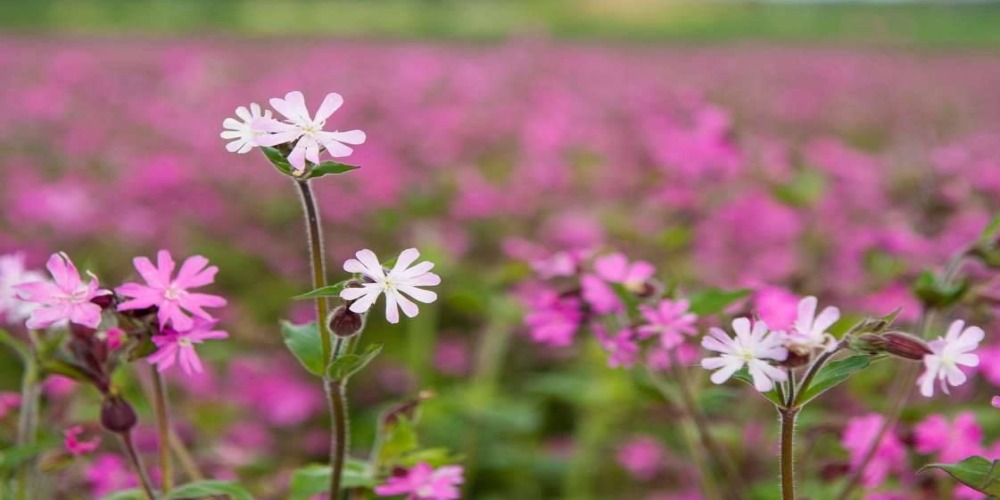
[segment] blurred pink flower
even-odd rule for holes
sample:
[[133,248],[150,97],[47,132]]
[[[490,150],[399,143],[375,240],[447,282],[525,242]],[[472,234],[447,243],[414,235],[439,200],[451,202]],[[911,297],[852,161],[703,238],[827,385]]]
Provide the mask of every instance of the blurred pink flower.
[[775,382],[784,382],[787,378],[787,372],[769,363],[769,361],[785,361],[789,352],[781,345],[783,338],[776,332],[769,332],[764,322],[754,322],[752,326],[748,318],[737,318],[731,323],[736,336],[730,338],[722,329],[712,327],[710,333],[702,339],[702,347],[708,350],[718,352],[720,356],[704,358],[701,363],[702,368],[715,371],[709,379],[716,384],[722,384],[743,367],[747,367],[755,388],[761,392],[771,391]]
[[598,340],[609,356],[608,361],[608,365],[612,368],[630,368],[638,361],[640,352],[639,346],[636,340],[635,332],[629,328],[622,329],[615,335],[609,335],[603,327],[595,324],[592,328]]
[[460,498],[460,491],[458,487],[463,481],[463,468],[459,466],[444,466],[434,469],[429,464],[421,462],[411,468],[401,475],[392,476],[382,485],[375,487],[375,492],[380,496],[406,495],[407,500],[451,500]]
[[234,395],[236,400],[248,406],[268,424],[281,427],[301,425],[325,407],[321,393],[317,393],[312,385],[301,379],[294,367],[284,363],[265,362],[263,358],[242,358],[230,364],[227,389]]
[[528,327],[530,335],[535,342],[556,346],[567,346],[571,344],[576,333],[579,329],[584,316],[579,299],[571,297],[563,297],[551,290],[541,290],[529,297],[526,305],[529,309],[525,316],[525,323]]
[[82,441],[78,438],[84,431],[84,427],[79,425],[68,428],[64,432],[64,446],[71,455],[77,456],[89,454],[96,450],[99,445],[101,440],[99,436],[95,436],[90,440],[86,441]]
[[635,478],[645,481],[652,480],[663,467],[665,455],[664,449],[657,440],[649,436],[641,436],[630,440],[619,447],[616,456],[618,464],[632,474]]
[[84,473],[86,479],[90,486],[92,498],[102,498],[115,491],[137,486],[138,482],[123,458],[116,454],[105,453],[97,455]]
[[695,325],[698,316],[688,311],[690,304],[688,300],[683,299],[675,301],[664,299],[655,306],[640,306],[640,312],[647,323],[637,327],[640,338],[645,339],[659,334],[659,341],[661,346],[666,349],[671,349],[682,343],[685,335],[695,335],[697,331]]
[[198,317],[208,320],[215,319],[202,308],[225,306],[227,302],[221,296],[190,292],[189,289],[201,287],[213,283],[218,270],[217,266],[208,266],[208,259],[198,255],[187,258],[174,279],[175,262],[167,250],[159,250],[157,257],[157,263],[155,267],[147,257],[136,257],[133,261],[135,267],[147,284],[127,283],[120,286],[115,290],[120,294],[130,298],[119,305],[118,310],[123,311],[158,307],[158,317],[161,328],[166,328],[168,324],[178,331],[184,331],[195,327],[192,317],[184,313],[185,310]]
[[45,277],[40,272],[29,270],[25,267],[25,255],[21,253],[0,255],[0,322],[4,322],[12,325],[20,323],[27,319],[39,304],[22,300],[18,298],[15,287],[24,283],[37,282],[45,282]]
[[926,369],[918,381],[921,394],[926,397],[934,396],[934,382],[939,380],[942,391],[949,395],[948,385],[955,386],[962,385],[967,379],[966,374],[958,366],[975,367],[979,365],[979,357],[973,352],[985,335],[982,329],[974,326],[966,328],[963,320],[956,320],[950,326],[945,336],[930,342],[929,346],[934,353],[925,356],[923,361]]
[[914,430],[917,452],[925,454],[937,453],[936,462],[951,463],[960,461],[973,455],[982,454],[983,450],[981,444],[983,434],[974,414],[970,412],[964,412],[957,414],[951,423],[942,415],[931,415],[915,426]]
[[8,391],[0,392],[0,419],[4,418],[14,409],[20,407],[21,401],[21,397],[20,393]]
[[153,336],[152,341],[159,349],[147,358],[149,363],[156,365],[158,371],[163,372],[172,366],[175,362],[179,362],[183,371],[187,374],[201,373],[203,369],[201,361],[195,349],[195,345],[211,339],[224,339],[229,337],[225,331],[211,329],[216,325],[217,321],[210,321],[195,317],[191,329],[181,332],[168,328]]
[[624,285],[628,290],[636,293],[642,292],[647,281],[652,278],[655,273],[655,269],[650,263],[643,261],[637,261],[629,262],[628,258],[622,253],[615,253],[608,255],[594,258],[594,271],[597,276],[610,283],[616,283]]
[[416,248],[408,248],[400,254],[393,268],[387,273],[373,251],[365,249],[356,252],[356,259],[348,259],[343,266],[345,271],[362,275],[367,279],[358,287],[348,287],[341,291],[340,296],[343,300],[351,301],[350,310],[360,314],[368,311],[380,295],[385,294],[386,300],[386,318],[391,323],[398,323],[400,308],[407,317],[414,318],[418,313],[418,307],[408,297],[423,303],[433,303],[437,298],[437,294],[421,287],[440,285],[441,279],[437,274],[429,272],[435,265],[427,260],[411,267],[420,254]]
[[440,340],[436,345],[433,356],[433,362],[436,369],[440,372],[447,375],[458,376],[464,375],[468,373],[471,365],[469,347],[466,342],[460,339],[452,338],[446,338]]
[[764,285],[758,288],[754,294],[753,299],[754,313],[770,327],[780,331],[786,331],[792,328],[797,317],[799,297],[784,288]]
[[272,146],[297,141],[288,158],[289,163],[300,171],[304,169],[306,160],[315,164],[320,164],[319,154],[322,148],[335,158],[349,156],[354,150],[345,144],[357,145],[365,143],[366,134],[359,130],[329,132],[323,130],[327,120],[343,103],[343,98],[337,93],[328,93],[316,113],[315,117],[310,117],[302,92],[293,91],[286,94],[284,98],[271,98],[270,105],[287,120],[283,123],[269,118],[259,118],[253,121],[253,129],[270,133],[256,136],[255,141],[259,146]]
[[1000,408],[1000,396],[993,396],[991,400],[991,405],[996,408]]
[[95,297],[107,295],[110,291],[99,289],[98,279],[90,273],[90,281],[86,283],[82,281],[78,270],[65,253],[58,253],[51,256],[48,261],[47,267],[55,283],[42,281],[26,283],[15,286],[19,298],[39,304],[38,308],[33,310],[26,324],[29,329],[44,329],[63,321],[67,321],[96,329],[101,321],[101,307],[91,302]]
[[[898,472],[902,470],[906,457],[906,448],[893,430],[889,430],[883,437],[872,458],[868,463],[862,477],[863,484],[868,487],[875,487],[884,483],[888,475],[894,471]],[[851,469],[855,471],[864,458],[884,422],[884,418],[880,415],[875,413],[849,419],[842,436],[841,444],[849,452]]]

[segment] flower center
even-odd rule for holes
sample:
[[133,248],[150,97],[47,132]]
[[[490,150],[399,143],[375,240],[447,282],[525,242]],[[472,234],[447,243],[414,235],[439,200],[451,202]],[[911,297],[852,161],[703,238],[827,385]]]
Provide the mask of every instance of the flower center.
[[171,285],[167,287],[164,291],[164,297],[169,300],[177,300],[183,292],[183,290],[178,289],[175,285],[171,284]]
[[181,347],[191,347],[194,345],[193,344],[190,339],[189,339],[185,337],[182,337],[177,340],[178,345]]

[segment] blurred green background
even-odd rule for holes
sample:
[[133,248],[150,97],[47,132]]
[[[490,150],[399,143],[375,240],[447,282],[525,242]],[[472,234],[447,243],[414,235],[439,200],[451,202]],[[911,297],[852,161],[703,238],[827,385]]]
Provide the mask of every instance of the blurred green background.
[[0,2],[0,27],[5,33],[104,36],[247,36],[425,38],[487,41],[516,36],[542,36],[637,41],[716,42],[740,41],[935,46],[995,46],[1000,44],[1000,2],[821,2],[802,0],[795,2],[726,1],[708,2],[681,2],[665,0],[374,0],[331,1],[311,0],[4,0]]

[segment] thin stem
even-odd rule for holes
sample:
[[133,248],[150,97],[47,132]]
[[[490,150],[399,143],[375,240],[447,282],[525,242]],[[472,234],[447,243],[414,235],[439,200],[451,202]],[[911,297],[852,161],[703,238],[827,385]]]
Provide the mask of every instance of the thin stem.
[[[38,372],[34,357],[24,358],[25,365],[22,381],[21,404],[16,442],[19,447],[29,447],[34,445],[37,440],[40,397],[41,393],[38,381]],[[33,498],[35,460],[25,460],[19,470],[18,475],[17,500],[28,500]]]
[[167,388],[160,372],[155,366],[150,365],[153,388],[153,401],[156,417],[158,436],[160,466],[162,474],[162,488],[164,493],[169,493],[173,487],[173,465],[171,449],[169,412]]
[[846,342],[842,341],[834,348],[826,351],[816,358],[806,371],[806,373],[797,385],[797,390],[791,374],[791,370],[789,370],[790,389],[791,394],[788,400],[788,407],[793,408],[797,408],[804,403],[799,400],[809,387],[812,381],[825,364],[838,352],[842,349]]
[[794,409],[779,409],[779,413],[781,417],[780,459],[781,477],[782,500],[795,500],[796,496],[795,491],[794,462],[794,439],[795,419],[799,410]]
[[334,431],[331,442],[331,463],[330,500],[337,500],[340,496],[342,475],[347,452],[347,431],[349,423],[347,413],[346,390],[346,380],[326,380],[325,385],[330,409],[332,424]]
[[681,395],[683,414],[693,423],[700,441],[714,463],[721,466],[729,484],[732,488],[730,497],[739,498],[739,494],[734,492],[746,492],[742,478],[731,458],[719,445],[711,435],[706,417],[700,410],[697,401],[691,388],[684,367],[680,365],[678,359],[671,350],[671,369],[678,382]]
[[[311,185],[308,180],[296,180],[295,183],[298,188],[304,212],[308,238],[313,289],[317,289],[327,286],[327,281],[323,240],[320,216]],[[326,297],[320,296],[315,298],[317,317],[317,328],[319,328],[324,362],[329,363],[334,352],[330,337],[327,331],[327,317],[329,309],[329,305]],[[340,342],[338,337],[338,348]]]
[[191,481],[201,481],[206,478],[199,468],[196,462],[182,441],[176,433],[171,430],[168,437],[170,442],[170,446],[177,458],[181,468]]
[[118,434],[127,455],[136,473],[139,477],[141,485],[148,500],[152,500],[156,498],[155,493],[147,472],[135,447],[130,432],[127,432]]

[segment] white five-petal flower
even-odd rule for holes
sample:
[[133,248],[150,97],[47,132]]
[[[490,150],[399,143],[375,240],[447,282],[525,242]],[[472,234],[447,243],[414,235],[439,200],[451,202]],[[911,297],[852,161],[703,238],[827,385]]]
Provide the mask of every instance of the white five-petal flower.
[[935,380],[939,380],[942,391],[949,395],[948,385],[959,386],[968,379],[958,366],[974,367],[979,365],[979,357],[972,353],[984,337],[984,332],[981,328],[973,326],[966,328],[963,320],[956,320],[950,326],[945,336],[928,343],[933,354],[925,355],[923,360],[926,370],[917,381],[921,394],[926,397],[933,397]]
[[793,352],[800,355],[807,355],[816,348],[829,349],[836,345],[836,339],[827,330],[840,319],[840,312],[838,308],[830,306],[823,309],[818,316],[816,315],[817,303],[816,297],[809,296],[800,300],[798,304],[798,314],[792,330],[786,333],[786,347]]
[[343,300],[353,301],[349,309],[356,313],[363,313],[369,310],[379,296],[384,293],[386,297],[386,318],[391,323],[398,323],[400,308],[407,317],[415,317],[418,313],[418,306],[407,297],[423,303],[431,303],[437,299],[436,293],[419,287],[440,285],[440,277],[430,271],[435,265],[425,260],[411,267],[419,256],[419,251],[413,247],[402,252],[393,268],[387,272],[378,259],[375,253],[367,249],[356,252],[356,259],[350,259],[345,262],[343,267],[346,272],[361,274],[366,278],[360,287],[350,287],[341,291],[340,296]]
[[223,123],[224,131],[220,133],[221,138],[232,141],[226,144],[227,151],[243,154],[258,146],[256,139],[266,132],[254,128],[255,123],[262,119],[271,119],[271,111],[262,111],[260,105],[256,103],[252,103],[249,110],[243,106],[238,107],[235,112],[239,120],[232,118],[225,119]]
[[338,93],[331,93],[326,96],[314,116],[310,116],[302,92],[294,91],[286,94],[284,98],[272,98],[269,103],[280,114],[286,118],[285,122],[269,119],[255,120],[253,127],[267,133],[256,138],[257,145],[269,147],[298,140],[288,157],[289,163],[300,171],[304,169],[306,160],[315,164],[320,164],[319,154],[323,148],[334,158],[349,156],[354,150],[346,144],[357,145],[364,143],[366,139],[365,132],[358,130],[344,131],[323,131],[326,121],[343,103],[343,99]]
[[716,357],[702,359],[701,366],[707,370],[716,370],[710,378],[713,383],[722,384],[743,367],[747,367],[755,388],[761,392],[771,391],[775,382],[783,382],[787,380],[787,372],[771,364],[770,361],[784,361],[788,355],[787,349],[782,346],[783,339],[778,332],[769,332],[765,323],[757,320],[752,326],[748,318],[733,319],[732,326],[736,335],[732,338],[719,328],[712,328],[708,336],[703,338],[702,345],[705,349],[721,353]]

